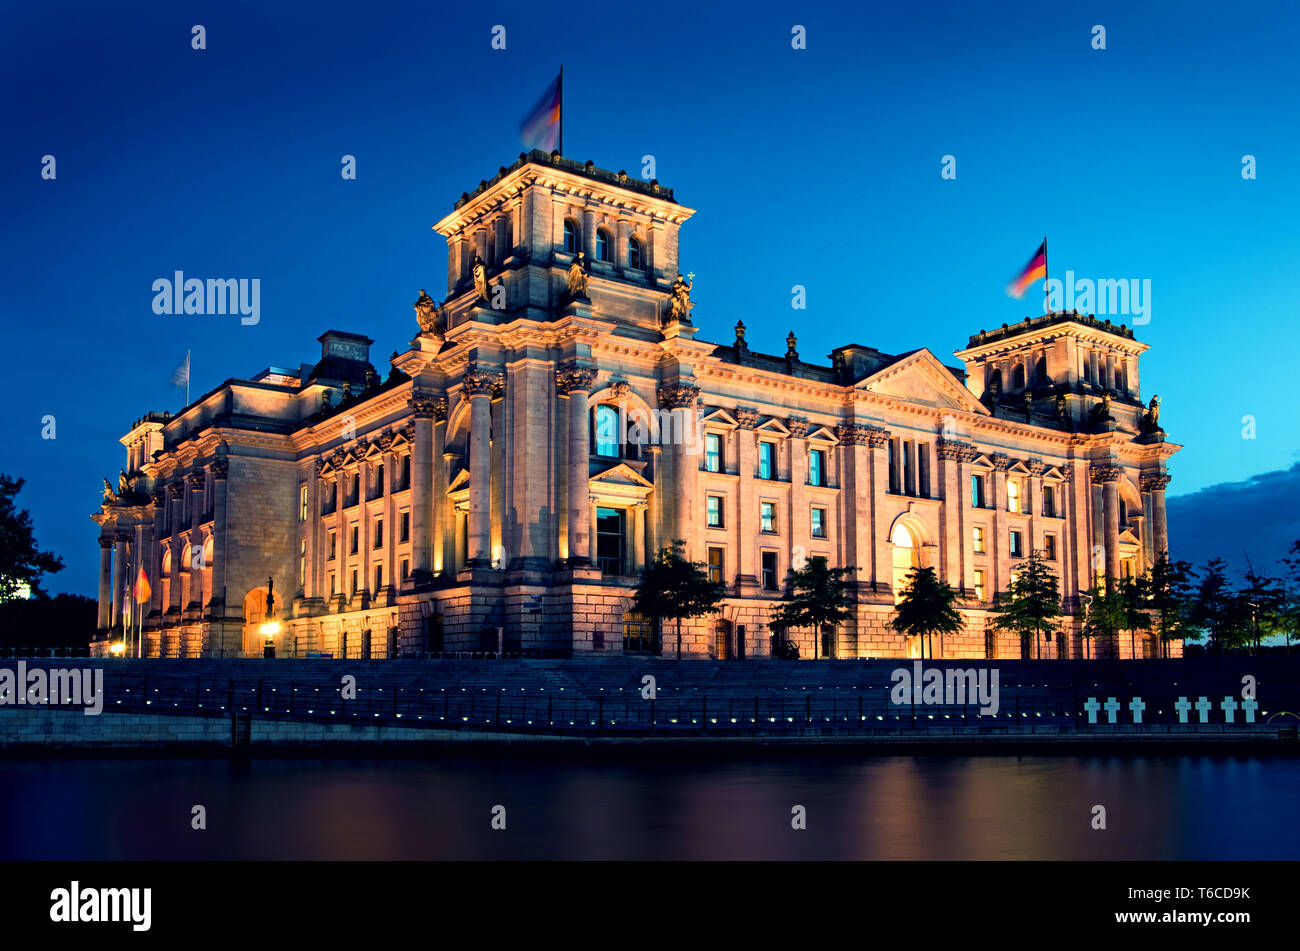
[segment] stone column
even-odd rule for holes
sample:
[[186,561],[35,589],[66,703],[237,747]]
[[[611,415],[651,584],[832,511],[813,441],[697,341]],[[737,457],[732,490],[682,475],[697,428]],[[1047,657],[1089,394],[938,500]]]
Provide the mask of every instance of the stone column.
[[114,545],[114,574],[112,604],[113,608],[113,616],[111,620],[111,627],[124,631],[125,600],[128,596],[127,592],[128,552],[130,533],[124,530],[116,530],[113,535]]
[[847,423],[838,427],[841,453],[841,509],[843,514],[841,533],[845,555],[844,566],[849,569],[848,579],[860,585],[869,586],[872,575],[871,554],[871,485],[869,443],[872,431],[868,426],[858,423]]
[[172,530],[170,550],[171,554],[171,570],[169,576],[169,602],[167,613],[175,616],[173,621],[178,621],[182,606],[182,547],[180,534],[183,509],[183,483],[177,482],[166,485]]
[[988,594],[990,598],[1006,590],[1010,575],[1009,526],[1007,515],[1008,502],[1007,493],[1007,473],[1012,463],[1007,454],[995,453],[992,457],[994,467],[992,483],[993,527],[989,553],[993,571]]
[[1168,541],[1165,493],[1172,476],[1166,473],[1158,473],[1142,477],[1141,486],[1144,493],[1149,496],[1151,535],[1154,561],[1168,556]]
[[431,515],[434,444],[433,433],[437,402],[433,397],[417,392],[407,402],[413,418],[413,431],[411,462],[411,494],[412,576],[417,583],[428,582],[432,573],[431,540]]
[[470,466],[468,546],[467,567],[489,567],[491,563],[491,403],[493,391],[501,386],[501,377],[496,374],[479,370],[471,366],[466,372],[462,382],[463,389],[470,402],[469,462]]
[[[439,573],[449,570],[446,563],[449,501],[446,496],[448,467],[445,455],[445,446],[448,406],[446,398],[440,398],[435,401],[432,434],[432,470],[431,499],[433,548],[432,559],[434,572]],[[400,572],[400,564],[395,562],[394,571]],[[394,574],[393,583],[398,584],[401,580]],[[412,514],[415,508],[412,497]]]
[[892,591],[892,558],[888,535],[889,528],[886,512],[889,472],[888,448],[892,434],[886,430],[880,429],[871,431],[868,437],[870,453],[870,473],[872,576],[875,591]]
[[463,564],[458,557],[458,550],[460,534],[459,527],[459,517],[451,500],[446,497],[446,487],[451,464],[456,457],[455,453],[448,452],[444,449],[438,482],[443,486],[442,497],[442,521],[443,525],[442,544],[442,571],[454,575]]
[[646,515],[648,503],[644,501],[632,503],[632,533],[633,537],[632,564],[633,573],[639,572],[646,564]]
[[348,481],[348,473],[341,468],[335,470],[335,497],[336,501],[335,522],[336,547],[335,552],[336,594],[342,595],[346,605],[350,600],[351,596],[348,574],[350,542],[346,516],[346,493]]
[[102,535],[99,539],[100,555],[100,563],[98,585],[98,602],[97,629],[105,632],[111,625],[111,615],[113,595],[113,539]]
[[790,434],[786,442],[788,454],[788,470],[790,483],[789,504],[787,519],[791,549],[789,566],[793,569],[801,568],[796,552],[801,550],[805,559],[809,556],[811,542],[811,516],[806,490],[809,462],[806,436],[811,427],[808,420],[800,417],[788,417],[785,422]]
[[[227,564],[229,548],[228,527],[228,486],[229,462],[219,450],[219,457],[211,465],[213,484],[213,551],[211,567],[211,580],[212,588],[209,613],[210,623],[210,651],[219,656],[238,651],[237,639],[242,637],[242,630],[235,629],[227,630],[225,619],[229,617],[227,585]],[[308,516],[318,523],[318,517],[309,509]]]
[[962,561],[962,549],[966,544],[960,487],[959,466],[964,446],[941,440],[937,445],[937,454],[939,466],[939,480],[943,502],[940,511],[940,530],[942,542],[943,579],[958,593],[964,590],[965,584]]
[[750,408],[737,408],[735,415],[739,425],[735,433],[737,441],[738,480],[737,487],[738,515],[736,525],[738,537],[736,567],[736,583],[744,588],[757,589],[758,580],[755,570],[756,553],[755,542],[759,528],[758,506],[755,499],[756,440],[754,431],[757,424],[758,412]]
[[972,470],[972,463],[977,454],[972,446],[961,446],[956,457],[957,485],[956,507],[958,514],[956,521],[958,528],[958,549],[960,553],[961,575],[961,590],[973,592],[974,579],[973,538],[973,517],[970,493]]
[[649,558],[656,558],[660,549],[669,545],[665,540],[666,517],[669,513],[665,501],[668,490],[665,475],[665,459],[661,445],[646,446],[642,445],[649,457],[654,488],[648,504],[653,504],[653,513],[648,507],[646,513],[649,524]]
[[167,498],[165,490],[157,490],[150,495],[153,505],[153,528],[148,551],[151,592],[149,613],[156,616],[156,624],[161,627],[161,617],[165,607],[163,603],[163,587],[161,571],[161,548],[164,535]]
[[203,512],[203,498],[206,481],[206,475],[202,470],[188,474],[187,479],[190,491],[190,532],[189,536],[190,556],[190,581],[188,601],[186,607],[194,606],[201,609],[203,605],[202,581],[203,577],[202,569],[195,566],[194,549],[202,545],[200,528]]
[[597,260],[596,253],[596,234],[597,228],[594,211],[590,209],[584,209],[582,219],[582,247],[588,262],[593,262]]
[[1042,484],[1042,477],[1046,467],[1041,460],[1032,460],[1027,463],[1030,474],[1026,482],[1026,496],[1024,502],[1028,516],[1029,551],[1045,549],[1045,545],[1040,545]]
[[1118,536],[1119,532],[1119,502],[1118,481],[1122,472],[1118,466],[1110,465],[1093,465],[1091,471],[1092,483],[1101,487],[1103,500],[1103,530],[1102,541],[1105,551],[1105,571],[1108,579],[1118,579],[1120,575],[1119,568]]
[[559,368],[556,373],[557,388],[562,399],[567,399],[567,459],[566,463],[568,560],[570,565],[588,565],[593,559],[592,533],[593,528],[589,481],[590,441],[589,396],[596,374],[594,369],[575,365]]
[[[672,512],[668,537],[661,539],[661,547],[670,547],[677,538],[686,541],[686,556],[692,560],[703,561],[703,553],[700,549],[705,518],[703,507],[696,506],[696,489],[699,471],[699,452],[705,438],[694,415],[700,389],[692,383],[678,381],[658,388],[658,399],[661,408],[670,410],[675,418],[671,441],[662,455],[668,459],[671,477]],[[693,438],[693,445],[687,445],[687,436]]]

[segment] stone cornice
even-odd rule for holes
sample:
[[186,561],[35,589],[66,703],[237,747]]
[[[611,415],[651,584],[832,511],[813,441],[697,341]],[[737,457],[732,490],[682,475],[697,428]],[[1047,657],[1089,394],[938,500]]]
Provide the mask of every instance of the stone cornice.
[[1140,486],[1142,491],[1164,491],[1170,483],[1172,477],[1167,473],[1156,473],[1154,474],[1143,474],[1140,478]]
[[590,392],[594,384],[597,374],[595,369],[588,367],[569,364],[558,368],[555,372],[555,379],[558,393],[566,395],[576,392]]
[[1090,476],[1092,484],[1103,485],[1119,481],[1124,473],[1120,466],[1111,464],[1093,464],[1090,468]]

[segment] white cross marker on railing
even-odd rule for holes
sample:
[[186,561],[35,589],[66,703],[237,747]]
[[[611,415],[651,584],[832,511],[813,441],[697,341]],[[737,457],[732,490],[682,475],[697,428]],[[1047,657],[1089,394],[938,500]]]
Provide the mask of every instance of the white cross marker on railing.
[[1224,710],[1225,723],[1234,723],[1234,712],[1239,707],[1232,696],[1226,696],[1220,706]]
[[1209,715],[1212,705],[1205,696],[1201,696],[1195,705],[1200,717],[1200,723],[1204,724],[1209,722]]
[[1089,724],[1096,724],[1097,720],[1097,714],[1101,707],[1095,697],[1089,697],[1083,707],[1087,711]]
[[1240,705],[1245,717],[1247,723],[1255,723],[1255,712],[1258,707],[1257,701],[1253,698],[1247,698],[1242,701]]
[[1113,724],[1117,723],[1117,714],[1121,706],[1115,697],[1108,697],[1107,701],[1104,705],[1108,718],[1108,723]]
[[1129,705],[1132,713],[1133,722],[1136,724],[1142,724],[1142,714],[1146,707],[1146,705],[1140,697],[1133,697]]
[[1184,724],[1188,723],[1188,714],[1191,708],[1191,705],[1186,697],[1180,696],[1174,705],[1174,709],[1178,712],[1179,723]]

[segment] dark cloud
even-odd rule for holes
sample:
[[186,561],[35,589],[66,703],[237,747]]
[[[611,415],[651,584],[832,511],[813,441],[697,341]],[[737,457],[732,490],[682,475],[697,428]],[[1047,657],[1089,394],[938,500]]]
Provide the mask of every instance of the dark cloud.
[[1171,556],[1199,565],[1213,557],[1219,557],[1236,569],[1245,569],[1247,555],[1256,568],[1273,570],[1277,561],[1288,553],[1300,533],[1300,468],[1300,463],[1289,469],[1263,473],[1241,482],[1219,484],[1185,495],[1170,498],[1166,501]]

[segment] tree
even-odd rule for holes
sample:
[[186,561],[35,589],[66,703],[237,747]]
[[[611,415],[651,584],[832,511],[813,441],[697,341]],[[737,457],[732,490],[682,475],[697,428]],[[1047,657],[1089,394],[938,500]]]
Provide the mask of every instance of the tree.
[[1239,590],[1243,611],[1250,617],[1250,629],[1247,633],[1253,652],[1258,652],[1262,636],[1281,631],[1282,624],[1279,616],[1285,608],[1286,596],[1282,580],[1257,571],[1247,558],[1248,568],[1244,575],[1245,585]]
[[1136,642],[1136,631],[1150,629],[1151,619],[1144,609],[1144,593],[1142,585],[1132,578],[1125,577],[1117,580],[1108,578],[1108,587],[1113,587],[1118,602],[1121,621],[1121,630],[1129,630],[1131,638],[1131,656],[1137,659]]
[[1208,648],[1216,653],[1244,644],[1249,637],[1250,616],[1248,607],[1231,586],[1227,576],[1226,565],[1221,558],[1210,559],[1202,570],[1191,605],[1190,618],[1192,626],[1208,635]]
[[830,568],[825,557],[815,556],[808,559],[801,570],[788,570],[785,581],[788,593],[773,614],[769,624],[773,629],[811,627],[814,633],[814,659],[818,659],[819,634],[824,626],[830,626],[833,630],[841,623],[853,617],[852,602],[844,578],[847,568]]
[[43,593],[31,598],[16,598],[0,604],[0,645],[11,648],[87,648],[95,633],[97,614],[97,601],[81,595],[64,593],[49,597]]
[[[932,637],[933,633],[954,634],[963,629],[964,623],[960,614],[954,606],[956,595],[950,586],[938,579],[932,567],[912,568],[909,573],[895,609],[895,616],[892,622],[893,628],[908,637],[920,637],[921,655],[924,659],[925,638]],[[933,658],[933,648],[931,642],[931,658]]]
[[1022,643],[1029,638],[1033,639],[1035,654],[1041,659],[1040,637],[1061,614],[1061,602],[1058,579],[1051,571],[1042,552],[1034,551],[1013,578],[1007,591],[1000,595],[991,611],[990,625],[995,629],[1014,632],[1020,635]]
[[1168,657],[1168,643],[1175,639],[1187,639],[1192,630],[1190,621],[1193,572],[1191,564],[1185,561],[1170,561],[1166,552],[1162,553],[1141,580],[1143,593],[1149,606],[1156,614],[1155,629],[1158,634],[1162,655]]
[[710,581],[706,566],[691,562],[684,555],[684,540],[674,540],[672,547],[661,549],[652,563],[645,568],[634,598],[634,609],[645,617],[657,620],[671,619],[676,621],[676,659],[681,660],[681,619],[702,616],[713,612],[725,593],[724,583]]
[[19,596],[26,587],[34,597],[41,594],[40,581],[44,574],[58,572],[64,567],[62,559],[52,553],[39,550],[36,543],[30,512],[16,508],[15,498],[25,483],[24,479],[0,474],[0,604]]
[[1089,645],[1093,639],[1101,639],[1113,643],[1118,654],[1117,642],[1118,633],[1124,622],[1124,609],[1122,601],[1113,584],[1103,585],[1092,586],[1083,596],[1087,604],[1082,636]]

